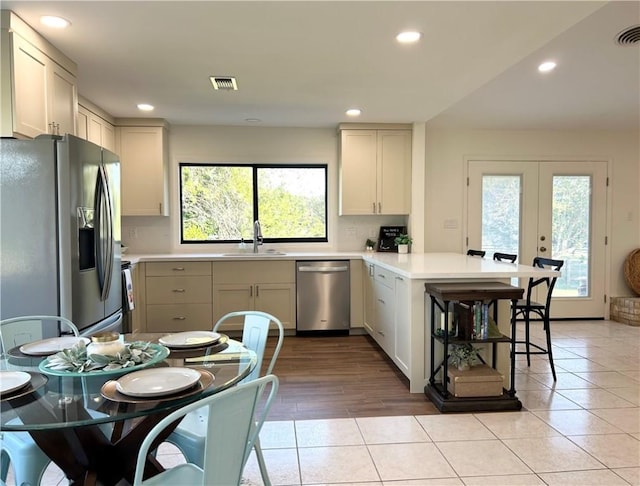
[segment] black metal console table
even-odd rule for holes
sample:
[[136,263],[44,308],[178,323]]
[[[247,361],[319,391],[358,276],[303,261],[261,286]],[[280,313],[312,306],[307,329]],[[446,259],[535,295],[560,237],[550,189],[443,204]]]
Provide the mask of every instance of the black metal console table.
[[[516,325],[514,303],[523,296],[524,289],[499,282],[472,282],[470,283],[425,283],[425,298],[430,297],[430,374],[429,381],[425,388],[425,394],[441,412],[457,412],[503,410],[519,410],[523,406],[516,396],[515,385],[515,355]],[[503,343],[510,343],[510,386],[508,390],[503,389],[503,394],[499,396],[473,397],[455,397],[448,391],[448,366],[449,344],[486,343],[492,344],[492,367],[496,368],[496,344]],[[458,302],[480,302],[494,305],[494,315],[497,319],[497,300],[511,299],[510,336],[503,335],[482,339],[452,336],[449,335],[450,304]],[[436,306],[444,315],[444,331],[441,336],[436,333],[435,318]],[[435,359],[435,342],[441,343],[444,351],[444,360],[436,366]],[[436,381],[436,375],[442,370],[442,381]]]

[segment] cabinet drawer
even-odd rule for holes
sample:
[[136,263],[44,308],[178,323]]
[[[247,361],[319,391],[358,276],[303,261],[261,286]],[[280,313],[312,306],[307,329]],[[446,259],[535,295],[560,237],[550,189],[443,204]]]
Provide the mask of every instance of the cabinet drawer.
[[173,262],[150,262],[146,263],[146,276],[161,276],[184,275],[211,275],[211,262],[181,262],[175,261]]
[[190,303],[212,303],[212,284],[210,276],[201,276],[179,277],[146,277],[146,304]]
[[375,266],[374,274],[375,276],[375,280],[388,287],[393,289],[395,274],[389,271],[378,266]]
[[216,284],[230,284],[247,283],[251,284],[268,283],[291,283],[295,282],[295,262],[291,261],[262,261],[242,262],[214,262],[214,276]]
[[195,330],[210,330],[213,328],[212,317],[212,308],[211,304],[170,304],[168,305],[148,305],[146,308],[147,332],[175,332]]

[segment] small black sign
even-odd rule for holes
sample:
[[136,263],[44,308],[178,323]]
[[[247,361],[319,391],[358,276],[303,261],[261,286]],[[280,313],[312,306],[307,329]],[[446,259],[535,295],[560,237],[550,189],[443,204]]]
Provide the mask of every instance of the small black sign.
[[378,244],[378,252],[398,252],[397,245],[394,240],[398,235],[407,233],[407,229],[406,226],[381,226],[380,229]]

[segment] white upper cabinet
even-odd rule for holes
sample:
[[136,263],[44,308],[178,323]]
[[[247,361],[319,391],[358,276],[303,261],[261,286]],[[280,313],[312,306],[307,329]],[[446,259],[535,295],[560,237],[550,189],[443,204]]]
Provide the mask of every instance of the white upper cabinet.
[[11,11],[2,10],[1,68],[3,80],[0,89],[2,107],[0,121],[0,135],[4,137],[32,138],[45,133],[61,134],[76,134],[77,90],[76,74],[77,66],[39,35]]
[[401,215],[410,213],[411,197],[411,130],[407,125],[402,128],[374,128],[368,129],[366,125],[357,125],[357,128],[344,128],[348,125],[340,125],[340,215]]
[[[166,121],[155,119],[139,119],[134,122],[130,119],[124,120],[116,119],[116,153],[120,155],[121,169],[121,180],[122,216],[168,216],[168,131]],[[140,123],[133,127],[132,123]]]
[[112,118],[103,111],[83,98],[80,98],[78,102],[77,131],[78,136],[97,144],[113,152],[117,152],[115,141],[115,127],[113,123]]

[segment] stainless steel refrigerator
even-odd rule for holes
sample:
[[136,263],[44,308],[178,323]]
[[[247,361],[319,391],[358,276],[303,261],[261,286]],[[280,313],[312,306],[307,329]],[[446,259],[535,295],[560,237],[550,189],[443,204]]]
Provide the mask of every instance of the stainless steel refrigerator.
[[0,319],[28,315],[59,315],[72,320],[84,335],[106,330],[122,330],[120,190],[120,168],[118,156],[92,143],[70,135],[64,137],[42,136],[32,140],[0,139]]

